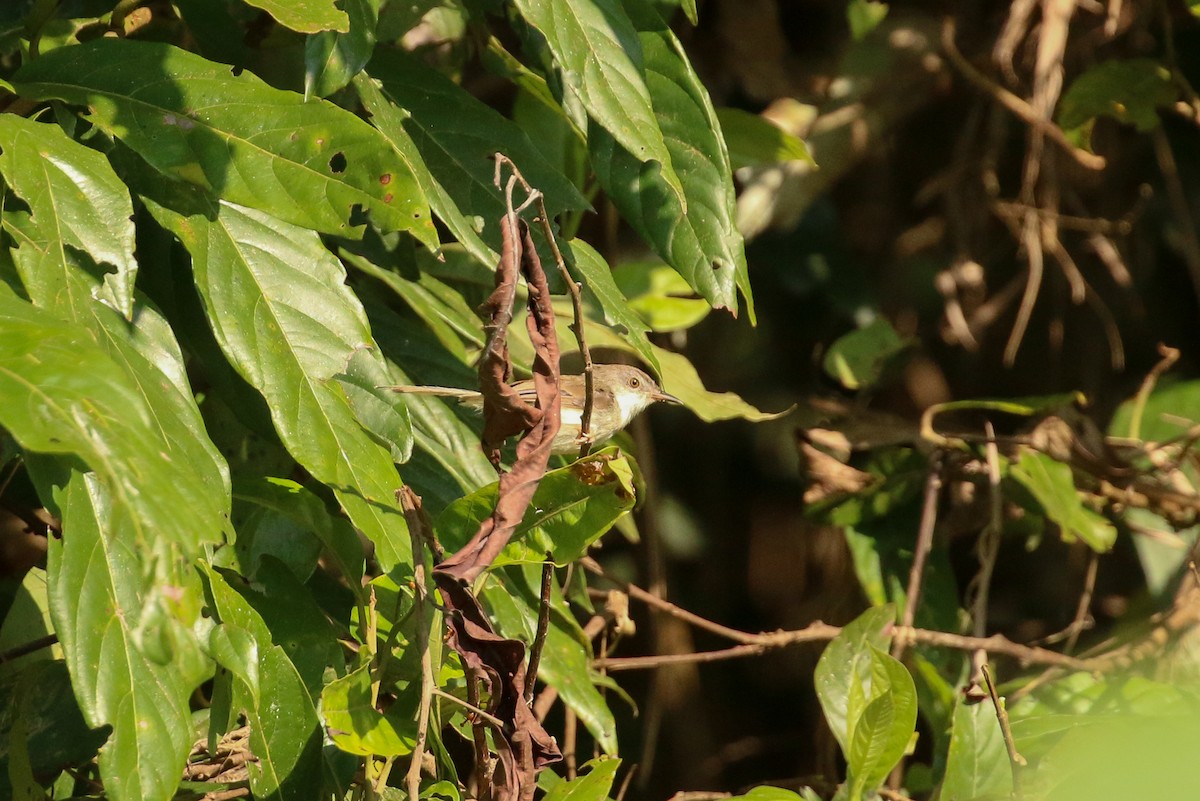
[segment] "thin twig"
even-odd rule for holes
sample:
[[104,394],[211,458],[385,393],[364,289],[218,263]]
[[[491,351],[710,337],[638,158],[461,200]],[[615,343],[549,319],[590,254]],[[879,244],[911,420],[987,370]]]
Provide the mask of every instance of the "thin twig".
[[1140,438],[1141,424],[1148,399],[1161,376],[1177,362],[1181,354],[1180,350],[1160,343],[1158,347],[1161,359],[1148,373],[1140,386],[1135,399],[1130,419],[1128,438],[1136,440]]
[[1068,629],[1067,639],[1064,645],[1064,652],[1068,654],[1073,653],[1080,634],[1087,627],[1089,616],[1089,611],[1094,593],[1098,571],[1099,555],[1096,551],[1091,551],[1083,589],[1081,593],[1074,618]]
[[497,184],[501,165],[506,163],[512,171],[513,175],[528,195],[527,204],[531,201],[536,203],[538,210],[536,220],[540,225],[571,298],[574,320],[569,327],[577,340],[584,363],[585,397],[580,426],[580,458],[586,456],[591,446],[590,430],[594,401],[593,363],[583,328],[584,315],[581,292],[581,284],[575,281],[566,264],[553,231],[542,193],[530,186],[513,161],[501,153],[495,153]]
[[554,570],[554,564],[549,553],[546,560],[543,564],[539,612],[536,634],[530,649],[530,653],[524,688],[526,703],[532,706],[535,685],[542,653],[547,636],[549,626],[551,593]]
[[1020,768],[1026,765],[1027,761],[1018,753],[1012,734],[1004,699],[998,695],[989,668],[985,665],[982,669],[988,691],[994,706],[1008,754],[1012,776],[1013,798],[1020,798]]
[[[987,437],[985,452],[988,471],[989,507],[989,517],[977,545],[977,551],[980,568],[975,580],[975,594],[972,605],[972,631],[975,636],[982,637],[986,634],[991,581],[998,557],[1003,531],[1003,502],[998,447],[996,443],[994,427],[990,421],[985,421],[985,430]],[[982,677],[982,670],[987,662],[987,652],[981,648],[972,654],[972,671],[970,682],[973,687],[977,687]]]
[[397,492],[408,526],[412,548],[414,571],[414,599],[413,614],[417,635],[417,645],[421,667],[421,679],[416,740],[413,747],[410,764],[405,777],[405,784],[410,799],[418,799],[420,795],[419,788],[433,693],[436,687],[430,650],[429,631],[425,619],[425,609],[428,590],[422,532],[427,531],[429,522],[422,509],[421,499],[409,487],[404,486]]
[[580,562],[585,569],[609,582],[631,597],[641,601],[648,605],[698,627],[738,643],[751,643],[756,641],[756,635],[721,625],[680,607],[631,583],[625,582],[608,575],[592,557],[583,557]]
[[577,738],[578,722],[577,715],[572,707],[564,706],[564,727],[562,751],[567,780],[576,779],[577,771]]
[[[943,457],[941,451],[935,451],[929,461],[927,478],[925,486],[923,506],[906,593],[905,605],[901,619],[901,626],[912,627],[921,592],[924,568],[932,548],[933,535],[936,526],[938,502],[942,483],[941,470]],[[898,659],[902,658],[906,643],[901,639],[895,639],[892,646],[892,656]]]
[[1029,125],[1041,131],[1073,158],[1080,165],[1093,171],[1105,168],[1106,160],[1102,157],[1082,150],[1069,141],[1061,128],[1041,115],[1023,99],[993,82],[974,67],[959,51],[955,43],[955,20],[948,16],[944,21],[942,31],[942,46],[950,61],[968,81],[989,95],[997,102]]
[[489,724],[502,729],[504,726],[504,722],[484,710],[478,705],[477,688],[475,700],[471,700],[470,686],[468,683],[468,700],[464,700],[435,686],[432,694],[444,699],[462,707]]
[[0,665],[5,663],[46,648],[51,647],[59,642],[57,634],[49,634],[15,647],[6,650],[0,653]]
[[[593,666],[613,671],[656,668],[667,665],[705,663],[758,655],[773,650],[800,644],[832,640],[841,632],[841,628],[818,621],[802,629],[745,635],[754,641],[724,649],[702,652],[631,657],[606,657],[593,660]],[[904,639],[907,644],[921,644],[969,652],[981,649],[1012,658],[1023,664],[1042,664],[1079,671],[1091,671],[1099,669],[1113,661],[1106,656],[1083,659],[1042,648],[1016,643],[999,634],[983,637],[968,636],[933,630],[896,626],[892,629],[893,637]]]
[[[447,694],[441,695],[438,687],[433,691],[441,697],[453,698],[454,702],[459,703],[476,714],[476,719],[471,721],[473,743],[475,755],[475,771],[476,783],[475,794],[477,798],[491,798],[490,780],[492,772],[491,756],[487,743],[484,721],[489,717],[479,706],[479,678],[474,669],[467,667],[466,674],[467,703]],[[497,719],[494,724],[504,727]]]

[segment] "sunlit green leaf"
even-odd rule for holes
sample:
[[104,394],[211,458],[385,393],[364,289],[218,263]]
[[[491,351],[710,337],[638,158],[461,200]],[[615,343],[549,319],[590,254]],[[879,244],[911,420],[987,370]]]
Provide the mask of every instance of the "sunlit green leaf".
[[325,686],[321,699],[321,713],[326,730],[336,746],[346,752],[362,756],[393,757],[411,753],[417,735],[415,720],[406,720],[395,714],[382,714],[372,703],[372,672],[369,664],[365,664]]
[[302,33],[315,33],[321,31],[331,30],[344,32],[348,30],[349,22],[347,15],[334,0],[244,0],[249,5],[263,9],[282,25]]
[[[743,238],[735,226],[736,209],[730,162],[720,125],[708,94],[687,59],[681,44],[653,8],[630,4],[639,48],[644,56],[644,67],[657,131],[661,131],[675,174],[646,169],[642,158],[622,140],[601,129],[589,131],[589,147],[598,179],[629,224],[713,306],[737,312],[737,291],[742,293],[750,321],[755,317],[745,259]],[[682,194],[670,179],[677,173]]]
[[[115,363],[83,328],[61,321],[14,297],[6,287],[0,287],[0,395],[9,400],[0,406],[0,423],[28,450],[45,453],[74,454],[82,459],[114,494],[114,504],[130,511],[134,535],[142,543],[166,535],[193,552],[202,542],[217,541],[226,525],[220,489],[197,481],[193,466],[182,462],[156,426],[154,413],[127,372]],[[189,509],[189,515],[179,515],[179,509]],[[222,481],[218,471],[214,481]]]
[[[133,286],[135,274],[133,210],[128,191],[102,154],[69,139],[58,126],[9,114],[0,116],[0,172],[12,191],[28,205],[31,218],[29,225],[43,249],[70,247],[86,251],[97,264],[109,265],[116,270],[104,278],[109,300],[126,319],[133,314]],[[58,306],[47,299],[69,290],[67,277],[55,269],[26,273],[25,279],[41,283],[28,291],[44,299],[40,306]]]
[[112,726],[112,732],[100,755],[99,763],[107,794],[116,801],[166,801],[174,796],[193,737],[190,724],[189,697],[199,679],[181,660],[167,661],[147,653],[147,640],[141,629],[142,619],[163,601],[150,599],[151,590],[144,578],[143,550],[132,533],[128,516],[92,474],[74,473],[63,490],[55,492],[66,536],[50,540],[49,565],[52,614],[83,716],[91,727]]
[[914,683],[906,668],[898,661],[874,646],[870,646],[871,670],[871,684],[868,695],[869,701],[854,724],[848,750],[845,754],[847,759],[852,798],[858,798],[880,786],[905,753],[913,734],[917,716],[917,697]]
[[854,621],[846,625],[841,632],[825,649],[818,663],[814,676],[814,681],[819,701],[827,722],[845,753],[849,749],[853,727],[865,708],[870,687],[873,649],[886,648],[892,638],[884,631],[895,621],[895,609],[891,604],[867,610]]
[[1011,768],[994,707],[989,703],[967,703],[960,699],[954,710],[949,749],[941,792],[941,798],[969,801],[974,799],[1003,798],[1010,796],[1012,785]]
[[731,165],[734,170],[747,166],[761,166],[799,160],[814,163],[807,147],[800,138],[789,133],[762,116],[734,108],[723,107],[715,110],[727,145]]
[[167,176],[187,181],[227,201],[256,208],[294,224],[349,237],[361,236],[361,226],[355,219],[357,208],[365,209],[381,229],[409,231],[432,248],[437,241],[424,197],[408,165],[393,152],[379,132],[352,114],[323,100],[305,102],[302,95],[272,88],[247,71],[234,76],[229,68],[168,45],[150,42],[105,38],[54,51],[23,66],[14,82],[22,95],[35,99],[55,98],[87,107],[91,120]]
[[684,190],[674,166],[652,103],[642,48],[637,31],[620,4],[613,0],[517,0],[515,5],[522,17],[543,36],[560,69],[565,86],[587,110],[589,117],[632,157],[640,169],[659,175],[679,204],[683,204]]
[[1018,461],[1010,467],[1009,475],[1029,490],[1041,505],[1049,518],[1060,526],[1064,539],[1080,539],[1095,551],[1104,552],[1112,549],[1117,533],[1115,526],[1103,516],[1084,505],[1076,489],[1070,465],[1058,461],[1046,454],[1027,449],[1022,452]]
[[585,763],[580,769],[580,775],[571,780],[558,783],[544,796],[543,801],[606,801],[609,797],[621,760],[613,758],[599,758]]
[[898,357],[908,349],[911,343],[900,336],[886,320],[880,317],[863,327],[841,337],[830,346],[824,357],[824,371],[848,389],[855,390],[874,387],[879,384],[888,368],[894,365]]
[[328,30],[313,34],[305,42],[305,97],[326,97],[345,87],[369,60],[375,44],[375,31],[381,6],[385,0],[346,0],[341,6],[348,18],[349,28],[344,32]]

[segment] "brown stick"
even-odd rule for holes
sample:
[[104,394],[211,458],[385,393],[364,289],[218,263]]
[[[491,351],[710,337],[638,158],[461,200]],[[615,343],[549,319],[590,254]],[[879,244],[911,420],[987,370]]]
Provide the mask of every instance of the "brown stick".
[[534,689],[542,653],[548,632],[550,613],[550,599],[554,568],[554,564],[547,553],[547,561],[543,563],[538,622],[535,638],[530,648],[529,662],[525,679],[525,695],[526,703],[532,706]]
[[410,798],[416,799],[420,797],[420,780],[433,694],[436,687],[429,644],[429,630],[426,625],[425,611],[428,589],[423,543],[425,538],[422,533],[430,530],[428,517],[424,514],[420,498],[409,487],[404,486],[397,492],[408,527],[412,546],[414,572],[413,579],[415,587],[413,613],[417,636],[417,645],[421,667],[421,685],[417,724],[417,737],[412,751],[410,764],[405,776],[405,785]]
[[1041,131],[1083,167],[1093,170],[1104,169],[1107,161],[1102,157],[1080,149],[1068,140],[1061,128],[1041,115],[1023,99],[993,82],[975,68],[959,51],[955,43],[955,20],[948,16],[943,23],[942,42],[943,49],[950,61],[965,78],[1027,124]]
[[983,668],[983,673],[990,696],[999,722],[1009,758],[1012,780],[1013,795],[1014,799],[1020,799],[1020,767],[1026,766],[1027,762],[1017,751],[1005,705],[1004,699],[998,696],[990,671],[986,665]]
[[[901,619],[901,626],[912,627],[920,597],[924,568],[930,554],[937,517],[937,508],[942,482],[941,474],[942,458],[941,451],[935,451],[930,459],[925,487],[922,512],[906,594],[905,605]],[[906,644],[902,638],[893,639],[892,656],[898,659],[902,658]]]

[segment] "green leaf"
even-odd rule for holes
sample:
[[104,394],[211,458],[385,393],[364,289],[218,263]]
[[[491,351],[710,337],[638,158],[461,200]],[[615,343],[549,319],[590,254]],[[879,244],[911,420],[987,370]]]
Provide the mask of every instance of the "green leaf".
[[347,33],[328,30],[314,34],[305,41],[305,98],[327,97],[348,85],[351,80],[367,64],[375,45],[375,32],[383,0],[345,0],[342,7],[348,17],[349,27]]
[[[87,252],[97,264],[108,264],[116,270],[105,278],[109,302],[127,319],[133,316],[133,287],[137,266],[134,256],[133,210],[129,193],[103,155],[68,138],[57,125],[34,122],[8,113],[0,117],[0,171],[11,190],[28,205],[31,217],[28,225],[43,237],[43,249],[70,247]],[[39,305],[50,307],[57,305],[47,299],[68,291],[68,279],[61,272],[52,270],[24,275],[30,295],[43,298]],[[29,279],[36,280],[40,286],[28,288]]]
[[[524,519],[517,527],[512,540],[500,554],[493,566],[522,563],[542,563],[549,552],[557,565],[565,565],[584,555],[588,547],[609,529],[616,519],[632,508],[635,498],[630,460],[617,447],[608,447],[566,467],[548,471],[539,484]],[[435,529],[439,540],[449,553],[455,551],[469,540],[481,522],[493,514],[499,484],[493,483],[452,503],[436,518]]]
[[1071,541],[1078,538],[1099,554],[1112,549],[1117,533],[1115,526],[1100,514],[1085,506],[1076,489],[1070,465],[1059,462],[1048,455],[1030,450],[1023,450],[1017,463],[1010,465],[1009,476],[1029,490],[1044,509],[1048,518],[1060,526],[1064,539]]
[[890,633],[884,633],[895,620],[895,609],[891,604],[867,610],[854,621],[846,625],[841,632],[824,650],[815,671],[814,681],[819,701],[827,722],[845,753],[849,751],[852,729],[865,708],[867,695],[870,686],[873,649],[886,648],[890,641]]
[[[50,614],[46,570],[34,566],[27,573],[13,594],[0,630],[0,653],[28,644],[53,633],[53,625]],[[62,659],[61,647],[55,645],[0,662],[0,675],[21,672],[33,662]]]
[[608,798],[618,770],[621,764],[621,759],[603,757],[586,762],[581,768],[581,774],[572,780],[559,782],[543,797],[543,801],[604,801]]
[[321,709],[323,721],[330,738],[339,749],[360,756],[393,757],[411,753],[417,734],[415,720],[401,720],[398,715],[380,713],[371,702],[372,673],[370,664],[365,664],[327,685],[321,695]]
[[848,0],[846,8],[846,14],[852,37],[856,42],[860,41],[873,31],[886,17],[889,11],[889,4],[876,0]]
[[14,82],[23,96],[33,99],[57,99],[88,107],[90,121],[123,142],[164,175],[194,184],[229,202],[247,205],[294,224],[342,236],[359,237],[363,228],[351,221],[359,207],[371,213],[374,223],[384,230],[408,231],[431,248],[438,243],[423,194],[407,164],[394,153],[377,130],[347,111],[322,100],[305,102],[301,95],[272,88],[247,71],[235,76],[229,68],[162,43],[104,38],[86,44],[58,49],[24,65]]
[[[0,423],[28,450],[43,453],[72,454],[81,458],[113,494],[113,504],[128,511],[135,541],[145,544],[166,536],[194,553],[202,543],[218,541],[227,523],[220,468],[210,458],[188,465],[183,455],[211,454],[211,443],[206,448],[194,441],[194,432],[182,432],[167,408],[150,408],[142,380],[163,381],[164,377],[147,364],[133,364],[138,355],[131,349],[115,349],[114,354],[126,362],[120,367],[83,328],[64,322],[16,298],[7,287],[0,287],[0,398]],[[157,387],[156,400],[174,394]],[[182,441],[170,442],[170,435],[182,436]]]
[[[353,529],[344,518],[331,515],[322,499],[296,482],[287,479],[268,477],[243,477],[236,483],[233,496],[242,504],[288,519],[323,545],[327,554],[352,589],[360,585],[364,570],[364,556],[361,542]],[[256,570],[255,561],[268,554],[282,561],[301,579],[306,579],[310,571],[294,570],[285,551],[297,547],[293,540],[284,540],[276,549],[256,536],[247,574],[252,576]],[[242,531],[239,526],[238,547],[242,545]]]
[[727,147],[732,168],[736,170],[748,166],[765,166],[791,161],[814,163],[806,145],[800,138],[787,132],[766,118],[740,109],[724,107],[715,109]]
[[256,707],[260,701],[259,664],[260,660],[257,641],[248,631],[232,624],[219,623],[210,630],[207,647],[208,652],[217,663],[231,672],[242,682],[248,691],[251,700]]
[[696,297],[690,286],[678,273],[659,260],[622,262],[612,270],[612,276],[621,292],[626,296],[629,307],[643,320],[650,330],[657,332],[670,332],[690,328],[706,317],[711,308],[707,302]]
[[[401,51],[380,50],[367,66],[370,75],[382,82],[382,95],[371,89],[365,77],[355,83],[368,110],[377,117],[386,137],[398,134],[391,127],[399,123],[417,151],[417,159],[427,170],[441,191],[430,193],[436,211],[458,237],[456,222],[466,221],[492,251],[500,251],[500,217],[505,213],[504,190],[494,187],[495,153],[501,152],[515,163],[529,183],[543,194],[549,215],[554,216],[564,211],[591,209],[588,203],[568,179],[552,167],[522,129],[440,73]],[[481,258],[484,264],[493,265],[497,257]],[[387,103],[392,109],[390,118],[380,104]],[[470,234],[461,242],[470,246]],[[446,209],[446,201],[454,206]]]
[[[263,618],[222,574],[205,565],[202,570],[209,594],[211,612],[219,624],[241,633],[233,644],[239,649],[234,666],[241,665],[242,669],[233,671],[236,677],[233,706],[244,714],[250,729],[250,747],[255,758],[248,766],[251,790],[256,798],[275,798],[284,801],[302,801],[312,796],[321,776],[321,733],[314,702],[297,668],[281,646],[272,642],[272,633]],[[245,662],[253,653],[258,659],[253,669]],[[253,676],[257,678],[257,691],[247,680]],[[244,638],[249,638],[255,646],[251,649]]]
[[276,430],[288,451],[318,480],[330,486],[356,526],[375,543],[384,569],[410,559],[410,545],[403,517],[393,493],[401,485],[388,448],[376,442],[355,417],[345,393],[332,379],[341,373],[356,350],[374,353],[374,386],[387,385],[388,377],[358,299],[345,285],[342,265],[323,247],[316,233],[296,228],[257,212],[222,202],[210,208],[211,218],[200,213],[185,217],[147,200],[157,219],[180,238],[192,256],[195,280],[217,341],[234,367],[267,401]]
[[587,111],[589,117],[602,129],[640,166],[635,169],[658,175],[674,196],[677,204],[686,208],[685,195],[651,100],[652,91],[647,85],[650,64],[643,63],[642,46],[636,29],[617,0],[516,0],[515,5],[523,18],[543,36],[561,72],[566,89]]
[[1146,58],[1123,60],[1108,60],[1094,66],[1078,77],[1064,93],[1058,110],[1058,122],[1063,129],[1081,139],[1086,146],[1090,136],[1087,127],[1097,116],[1106,116],[1134,126],[1138,131],[1147,132],[1159,126],[1158,108],[1170,105],[1179,97],[1179,90],[1172,79],[1170,71],[1158,60]]
[[612,271],[601,255],[584,240],[574,239],[564,248],[564,254],[574,265],[580,277],[584,296],[594,299],[603,311],[606,321],[624,329],[624,336],[642,359],[657,371],[660,366],[652,345],[646,336],[647,327],[637,315],[615,282]]
[[630,4],[641,48],[645,55],[645,71],[654,111],[687,201],[682,203],[673,187],[663,182],[667,176],[644,168],[624,144],[598,130],[589,132],[589,147],[599,181],[629,224],[715,308],[727,308],[737,313],[737,290],[741,291],[751,323],[755,317],[745,258],[743,239],[736,226],[736,205],[729,158],[716,113],[706,90],[689,63],[679,42],[654,9]]
[[[572,622],[560,594],[556,592],[552,604],[551,622],[543,649],[539,672],[540,680],[557,689],[562,700],[574,711],[605,753],[616,754],[618,745],[615,719],[607,701],[594,684],[599,680],[590,670],[591,650],[569,628]],[[519,568],[511,568],[504,573],[502,584],[500,574],[490,573],[481,594],[484,602],[502,635],[531,643],[536,634],[540,602],[533,587],[539,584],[527,574],[523,576],[513,573]],[[525,570],[540,576],[540,569],[535,565],[525,565]]]
[[283,26],[302,33],[315,33],[328,30],[344,32],[349,29],[350,22],[346,12],[339,10],[336,0],[244,0],[249,5],[264,10]]
[[51,609],[83,716],[91,727],[112,726],[112,732],[98,759],[106,793],[114,800],[166,801],[174,796],[193,739],[188,700],[199,678],[178,662],[164,662],[147,654],[146,638],[138,631],[149,607],[163,602],[151,598],[138,541],[132,534],[130,520],[93,474],[74,473],[64,489],[54,494],[62,513],[64,537],[49,539]]
[[894,365],[898,357],[910,347],[911,342],[902,338],[885,318],[879,317],[866,326],[841,337],[830,346],[824,357],[823,365],[826,373],[849,390],[856,390],[875,387],[880,383],[889,367]]
[[798,794],[792,791],[777,787],[763,785],[754,788],[744,794],[730,797],[729,801],[820,801],[819,797],[808,788],[804,788],[802,792]]
[[969,704],[960,699],[954,710],[949,749],[939,797],[947,801],[973,801],[992,798],[999,799],[1010,797],[1012,789],[1012,776],[1008,756],[994,708],[989,702]]
[[1192,424],[1200,421],[1200,381],[1191,380],[1159,384],[1145,401],[1135,422],[1134,416],[1138,405],[1136,397],[1122,403],[1113,416],[1107,430],[1111,436],[1139,438],[1160,443],[1184,435]]
[[906,752],[915,728],[917,713],[917,695],[912,677],[900,662],[872,645],[870,650],[871,662],[871,685],[868,696],[870,700],[853,726],[849,748],[846,753],[852,798],[860,798],[863,793],[877,789]]

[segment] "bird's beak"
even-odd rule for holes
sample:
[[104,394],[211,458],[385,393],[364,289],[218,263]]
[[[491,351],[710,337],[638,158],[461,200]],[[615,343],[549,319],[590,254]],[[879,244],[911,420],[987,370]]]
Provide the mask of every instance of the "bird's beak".
[[656,402],[663,402],[676,405],[682,405],[682,401],[673,395],[661,391],[661,390],[652,394],[652,400]]

